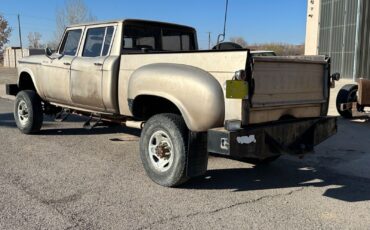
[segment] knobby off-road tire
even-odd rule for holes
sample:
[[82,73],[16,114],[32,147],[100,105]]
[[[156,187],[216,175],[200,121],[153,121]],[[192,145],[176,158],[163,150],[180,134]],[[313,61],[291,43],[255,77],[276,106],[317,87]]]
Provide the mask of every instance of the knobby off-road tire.
[[183,184],[189,179],[186,175],[186,166],[188,146],[187,148],[188,140],[188,129],[183,119],[180,115],[170,114],[160,114],[154,116],[148,120],[143,129],[140,140],[140,152],[142,163],[147,174],[151,180],[160,185],[167,187],[174,187]]
[[34,91],[30,90],[26,90],[18,93],[16,97],[14,111],[14,116],[16,124],[18,128],[22,133],[27,134],[31,134],[39,132],[42,126],[43,120],[43,113],[41,101],[40,97]]
[[340,109],[340,105],[344,103],[355,102],[357,101],[357,96],[358,86],[354,84],[347,84],[341,88],[337,96],[336,101],[336,105],[338,113],[343,117],[349,119],[353,117],[352,115],[352,111],[350,110],[341,111]]

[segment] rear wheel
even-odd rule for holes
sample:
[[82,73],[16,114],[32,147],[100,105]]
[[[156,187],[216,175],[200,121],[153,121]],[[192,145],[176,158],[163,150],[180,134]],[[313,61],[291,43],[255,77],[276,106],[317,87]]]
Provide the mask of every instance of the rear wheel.
[[[355,102],[357,101],[357,97],[358,87],[356,84],[347,84],[341,88],[337,96],[336,103],[337,110],[340,115],[345,118],[352,118],[352,110],[347,110],[341,111],[341,104]],[[360,109],[358,104],[357,109]]]
[[189,179],[186,175],[187,143],[188,130],[184,121],[180,115],[170,114],[159,114],[150,118],[143,128],[140,141],[140,153],[142,162],[145,170],[150,179],[160,185],[168,187],[174,187],[186,182]]
[[14,111],[14,116],[17,126],[21,132],[25,134],[29,134],[39,132],[42,126],[43,120],[43,113],[42,109],[41,100],[39,96],[34,91],[30,90],[26,90],[18,93],[16,97]]

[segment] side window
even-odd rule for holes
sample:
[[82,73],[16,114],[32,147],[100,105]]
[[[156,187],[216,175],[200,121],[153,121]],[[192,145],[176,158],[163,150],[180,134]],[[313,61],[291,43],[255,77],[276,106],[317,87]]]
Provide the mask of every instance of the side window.
[[86,40],[85,43],[82,56],[85,57],[91,57],[106,56],[108,53],[111,45],[113,33],[114,31],[114,27],[110,26],[111,27],[92,28],[87,30]]
[[66,55],[73,56],[75,56],[77,52],[77,50],[81,35],[82,31],[83,30],[80,29],[76,30],[70,30],[66,32],[63,42],[60,48],[59,53]]
[[110,49],[112,41],[113,36],[114,28],[113,26],[109,26],[111,27],[107,27],[107,28],[104,44],[102,55],[103,56],[109,55],[108,54],[108,53]]
[[105,28],[93,28],[87,30],[86,40],[85,43],[82,56],[87,57],[95,57],[100,56],[105,33]]

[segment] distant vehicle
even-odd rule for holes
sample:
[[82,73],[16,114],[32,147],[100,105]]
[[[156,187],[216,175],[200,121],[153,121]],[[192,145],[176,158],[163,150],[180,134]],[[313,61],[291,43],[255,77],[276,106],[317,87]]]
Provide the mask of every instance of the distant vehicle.
[[273,51],[255,50],[257,51],[251,51],[251,55],[254,57],[260,57],[273,56],[277,56],[275,52]]
[[[232,42],[223,42],[219,44],[214,46],[212,49],[213,50],[231,50],[244,49],[243,47],[236,43]],[[272,56],[277,56],[275,52],[273,51],[258,50],[252,51],[254,50],[250,51],[250,52],[253,57],[257,57]]]
[[350,119],[355,118],[363,117],[361,118],[370,117],[369,109],[370,105],[370,80],[360,78],[362,79],[358,79],[356,84],[348,84],[342,87],[339,92],[337,96],[336,102],[337,108],[338,113],[344,118]]
[[182,184],[190,178],[206,173],[209,152],[244,161],[252,159],[255,164],[269,162],[286,153],[301,156],[312,151],[314,147],[336,133],[336,119],[327,116],[330,88],[333,78],[330,73],[330,60],[324,56],[300,57],[253,58],[248,49],[210,50],[199,50],[195,29],[187,26],[140,20],[118,20],[114,21],[87,23],[71,26],[66,29],[56,53],[46,48],[46,55],[32,56],[21,59],[18,66],[18,85],[7,85],[8,94],[16,96],[14,115],[19,130],[27,135],[39,132],[42,126],[44,113],[64,119],[71,112],[89,117],[84,126],[91,129],[101,122],[109,121],[141,130],[140,151],[142,163],[149,177],[155,182],[163,186],[173,187]]
[[212,49],[213,50],[232,50],[243,49],[243,47],[236,43],[232,42],[223,42],[219,44],[214,46]]

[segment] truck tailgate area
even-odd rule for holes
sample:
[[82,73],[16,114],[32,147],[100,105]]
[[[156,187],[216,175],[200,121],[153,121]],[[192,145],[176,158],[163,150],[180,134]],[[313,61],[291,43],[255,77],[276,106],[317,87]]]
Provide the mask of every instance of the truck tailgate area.
[[322,109],[328,101],[329,92],[329,72],[328,63],[323,55],[313,57],[256,57],[254,60],[254,68],[253,72],[254,84],[254,90],[252,100],[252,104],[249,115],[249,123],[252,124],[278,120],[282,117],[286,116],[298,118],[317,117],[321,116],[323,112]]

